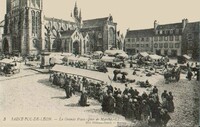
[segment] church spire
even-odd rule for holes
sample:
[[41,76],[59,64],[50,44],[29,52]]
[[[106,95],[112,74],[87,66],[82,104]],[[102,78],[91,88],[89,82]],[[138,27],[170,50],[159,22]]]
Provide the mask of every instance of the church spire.
[[81,10],[80,8],[79,17],[80,23],[82,19],[82,15]]
[[77,2],[75,2],[74,13],[74,17],[77,18],[78,18],[78,11]]

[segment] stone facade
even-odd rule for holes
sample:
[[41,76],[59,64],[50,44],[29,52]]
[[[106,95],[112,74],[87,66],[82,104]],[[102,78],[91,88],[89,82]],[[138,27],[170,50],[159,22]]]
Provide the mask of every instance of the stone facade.
[[2,21],[0,21],[0,53],[2,50],[2,40],[3,42],[2,37],[4,31],[3,27],[4,29],[4,20]]
[[157,21],[154,22],[154,27],[150,29],[138,30],[128,30],[125,39],[125,49],[128,53],[129,54],[134,54],[138,52],[149,52],[164,56],[168,55],[173,57],[182,55],[187,54],[193,57],[194,58],[198,58],[199,54],[199,50],[200,36],[199,37],[200,31],[200,22],[188,22],[188,19],[183,19],[182,22],[178,23],[169,24],[159,25]]
[[[70,40],[65,39],[61,36],[66,34],[76,30],[81,34],[82,38],[79,43],[82,44],[86,38],[83,36],[87,35],[88,37],[87,42],[88,40],[87,48],[82,47],[80,48],[87,51],[83,51],[77,52],[81,54],[96,51],[104,51],[111,48],[118,48],[117,38],[117,34],[116,30],[118,24],[113,22],[113,17],[110,15],[104,18],[99,18],[88,20],[82,20],[81,11],[78,10],[77,4],[75,4],[74,10],[69,20],[65,20],[53,18],[45,17],[43,14],[43,0],[7,0],[7,11],[5,17],[5,21],[3,38],[3,42],[2,44],[4,53],[21,53],[22,55],[33,54],[37,55],[41,53],[41,51],[58,52],[67,52],[72,51],[66,48],[65,42]],[[84,44],[79,46],[85,46]]]
[[26,0],[28,1],[22,0],[7,0],[7,11],[5,17],[5,21],[3,38],[3,42],[2,46],[4,47],[3,50],[4,53],[20,53],[25,55],[26,54],[36,54],[40,53],[42,45],[42,30],[41,32],[42,26],[41,22],[42,20],[42,0]]

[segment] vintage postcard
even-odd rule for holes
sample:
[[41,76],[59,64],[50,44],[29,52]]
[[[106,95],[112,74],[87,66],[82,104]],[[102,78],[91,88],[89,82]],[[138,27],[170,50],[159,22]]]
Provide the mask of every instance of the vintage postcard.
[[78,127],[82,126],[87,127],[199,127],[200,123],[199,103],[200,89],[199,81],[200,63],[200,33],[199,0],[186,1],[180,0],[168,0],[166,1],[156,0],[44,0],[0,0],[0,127]]

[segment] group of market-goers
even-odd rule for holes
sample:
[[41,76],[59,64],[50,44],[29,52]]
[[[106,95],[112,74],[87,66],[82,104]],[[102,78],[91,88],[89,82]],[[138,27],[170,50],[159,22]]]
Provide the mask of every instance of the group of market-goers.
[[169,112],[173,112],[174,110],[173,96],[171,92],[167,93],[167,91],[164,91],[161,96],[162,102],[161,104],[161,102],[158,95],[158,90],[156,86],[155,85],[153,89],[152,90],[148,95],[145,91],[141,96],[138,90],[137,92],[137,89],[133,89],[131,86],[130,89],[126,83],[125,86],[125,90],[123,91],[119,88],[114,87],[114,89],[112,85],[107,85],[106,83],[102,82],[93,81],[87,78],[78,76],[71,75],[60,73],[54,73],[54,74],[50,76],[50,78],[53,84],[57,85],[65,89],[66,94],[66,98],[70,98],[76,92],[80,92],[81,94],[79,102],[80,107],[81,106],[88,106],[90,105],[87,100],[88,97],[92,97],[98,100],[102,105],[102,111],[110,113],[114,113],[115,112],[117,114],[122,115],[127,119],[132,121],[137,120],[141,120],[143,123],[153,127],[157,127],[166,126],[169,120],[171,119],[168,113]]
[[199,78],[200,67],[199,66],[197,62],[196,62],[194,66],[194,63],[191,63],[191,66],[188,62],[187,65],[187,74],[186,78],[190,81],[192,78],[193,75],[195,77],[196,75],[196,80],[199,81],[200,81]]
[[125,83],[125,89],[123,92],[114,87],[114,89],[110,86],[108,86],[108,88],[107,93],[103,96],[102,107],[102,111],[110,113],[114,113],[122,115],[127,119],[132,121],[136,120],[140,120],[145,124],[153,127],[157,127],[166,126],[169,120],[171,119],[168,113],[169,112],[174,112],[174,108],[173,97],[172,92],[167,93],[166,89],[162,94],[161,96],[162,100],[162,103],[160,102],[158,94],[158,90],[156,86],[154,86],[153,90],[148,95],[145,91],[141,96],[137,89],[134,90],[131,86],[130,89]]

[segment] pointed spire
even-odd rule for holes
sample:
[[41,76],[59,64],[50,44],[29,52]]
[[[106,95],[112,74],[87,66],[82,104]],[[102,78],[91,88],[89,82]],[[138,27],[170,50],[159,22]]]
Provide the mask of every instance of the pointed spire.
[[75,3],[75,7],[77,7],[77,0]]
[[69,16],[73,17],[72,11],[71,10],[71,15]]
[[74,13],[74,17],[78,18],[78,11],[77,2],[75,2]]
[[82,19],[81,8],[79,14],[79,19],[81,20]]

